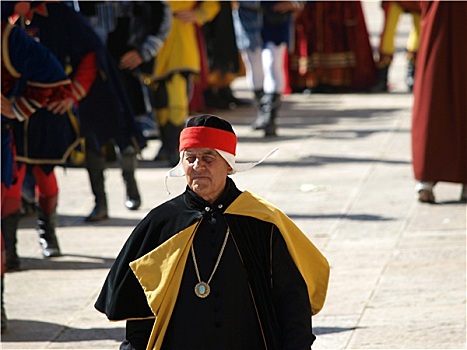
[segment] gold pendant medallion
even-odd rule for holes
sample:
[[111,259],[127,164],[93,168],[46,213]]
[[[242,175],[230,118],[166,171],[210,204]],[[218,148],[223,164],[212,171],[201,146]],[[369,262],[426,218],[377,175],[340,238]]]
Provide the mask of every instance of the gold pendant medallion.
[[203,282],[198,282],[200,283],[197,283],[194,289],[195,290],[195,294],[200,298],[206,298],[210,293],[210,287],[207,283]]

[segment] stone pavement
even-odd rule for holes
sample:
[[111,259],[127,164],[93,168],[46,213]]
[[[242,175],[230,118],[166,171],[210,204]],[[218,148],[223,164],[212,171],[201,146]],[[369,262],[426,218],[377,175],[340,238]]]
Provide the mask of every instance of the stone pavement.
[[[405,68],[403,48],[410,24],[410,18],[403,18],[403,33],[398,35],[398,51],[390,75],[394,91],[389,94],[320,94],[284,96],[277,138],[266,139],[248,126],[254,119],[254,108],[242,108],[235,111],[218,111],[219,115],[231,121],[239,137],[238,161],[256,161],[276,146],[280,150],[264,163],[248,172],[232,176],[239,188],[250,190],[281,207],[323,252],[331,264],[331,278],[325,307],[313,320],[316,336],[315,349],[466,349],[466,205],[458,202],[461,188],[456,184],[440,183],[435,187],[436,205],[421,204],[416,200],[411,165],[410,138],[412,95],[406,92],[403,79]],[[137,175],[144,202],[140,210],[132,212],[123,207],[124,187],[118,166],[112,165],[106,172],[106,183],[110,204],[110,220],[95,224],[84,223],[83,218],[92,210],[93,202],[86,171],[81,168],[56,169],[60,187],[58,236],[64,256],[48,260],[42,260],[32,217],[23,219],[18,234],[18,247],[24,271],[7,274],[5,278],[5,300],[10,329],[2,336],[2,349],[117,349],[124,335],[124,322],[111,323],[93,308],[98,292],[116,255],[133,228],[151,208],[181,192],[184,187],[184,179],[169,179],[170,196],[164,188],[164,174],[167,168],[157,167],[151,160],[160,144],[155,139],[144,152]],[[379,1],[365,4],[372,44],[379,30]],[[237,96],[251,97],[240,78],[234,85]]]

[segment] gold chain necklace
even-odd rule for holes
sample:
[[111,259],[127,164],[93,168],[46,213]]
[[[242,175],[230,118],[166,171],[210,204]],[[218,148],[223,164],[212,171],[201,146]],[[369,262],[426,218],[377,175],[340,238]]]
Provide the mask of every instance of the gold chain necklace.
[[192,244],[191,249],[191,253],[198,281],[198,282],[195,286],[194,290],[196,295],[200,298],[206,298],[210,293],[210,288],[209,284],[213,278],[214,274],[217,269],[224,251],[228,238],[230,230],[228,226],[225,236],[220,252],[212,272],[207,282],[203,282],[201,279],[198,267],[194,250],[194,243]]

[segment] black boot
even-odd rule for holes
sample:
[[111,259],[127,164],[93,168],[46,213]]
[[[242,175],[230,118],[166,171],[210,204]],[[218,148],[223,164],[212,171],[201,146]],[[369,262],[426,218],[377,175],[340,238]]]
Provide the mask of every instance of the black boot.
[[1,225],[2,233],[4,240],[5,248],[6,264],[6,272],[21,271],[19,255],[18,257],[16,246],[17,242],[17,229],[21,214],[20,211],[18,211],[2,219],[1,220]]
[[243,99],[240,99],[234,96],[230,86],[226,86],[228,87],[220,88],[218,91],[218,97],[222,100],[227,102],[227,105],[229,109],[235,109],[238,107],[251,105],[251,101]]
[[4,333],[7,329],[7,323],[8,321],[4,305],[4,277],[2,274],[1,279],[1,333]]
[[167,128],[166,132],[167,134],[166,149],[167,159],[171,167],[175,167],[179,163],[180,159],[179,150],[179,142],[180,134],[183,128],[183,125],[177,126],[169,122],[166,126]]
[[137,164],[136,152],[133,146],[130,145],[121,152],[120,159],[122,171],[122,176],[124,180],[126,187],[126,196],[125,205],[128,209],[132,210],[136,210],[140,207],[141,203],[141,199],[134,174]]
[[161,147],[160,147],[158,152],[154,158],[154,161],[159,162],[165,162],[166,160],[165,150],[164,143],[164,139],[166,138],[165,133],[165,128],[161,126],[159,126],[160,139],[162,143],[161,142]]
[[256,107],[259,108],[261,104],[261,101],[265,93],[262,89],[260,90],[255,90],[254,93],[254,98]]
[[161,128],[162,145],[155,159],[157,161],[164,161],[168,162],[169,166],[173,167],[177,165],[180,159],[179,154],[179,140],[180,134],[183,128],[183,125],[177,126],[169,122]]
[[251,126],[253,130],[259,130],[263,128],[265,124],[266,123],[262,120],[266,117],[261,113],[264,108],[263,107],[267,102],[269,97],[265,97],[265,94],[263,90],[255,90],[254,92],[255,98],[255,102],[256,108],[258,112],[257,118],[253,123]]
[[42,253],[45,258],[56,257],[61,255],[57,237],[56,238],[55,230],[57,218],[57,214],[55,209],[50,213],[46,213],[39,207],[39,215],[37,223],[38,225],[37,229],[39,236],[39,242],[42,248]]
[[383,66],[385,67],[378,68],[376,74],[376,84],[370,88],[370,91],[375,93],[380,92],[387,92],[388,90],[388,74],[389,66]]
[[407,64],[407,75],[406,80],[407,86],[410,92],[413,92],[414,81],[415,69],[415,63],[413,60],[409,60]]
[[104,156],[94,150],[87,148],[86,151],[86,163],[92,191],[95,197],[95,206],[89,216],[85,218],[85,222],[94,222],[103,220],[108,218],[107,203],[105,189],[104,178],[105,160]]
[[272,136],[276,136],[276,125],[275,121],[277,117],[277,113],[281,103],[280,98],[281,95],[276,93],[266,94],[261,98],[258,114],[258,117],[252,125],[253,130],[257,130],[264,129],[266,137]]

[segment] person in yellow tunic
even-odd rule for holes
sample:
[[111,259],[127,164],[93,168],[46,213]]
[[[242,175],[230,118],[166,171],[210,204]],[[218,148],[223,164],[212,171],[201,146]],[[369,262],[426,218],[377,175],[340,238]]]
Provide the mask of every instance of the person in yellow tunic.
[[171,28],[165,41],[157,56],[153,74],[145,78],[154,91],[155,114],[160,128],[162,145],[154,160],[168,162],[170,166],[174,166],[178,161],[178,137],[188,114],[190,90],[192,83],[193,75],[200,73],[200,56],[196,33],[197,27],[213,19],[221,9],[218,1],[167,1],[173,13],[173,19]]
[[185,192],[153,209],[137,226],[123,247],[108,275],[95,306],[111,320],[126,320],[126,339],[119,349],[309,349],[315,339],[312,330],[312,317],[322,309],[326,295],[329,276],[329,266],[327,260],[301,230],[281,211],[270,203],[248,191],[240,191],[229,176],[238,171],[245,171],[260,163],[235,163],[237,137],[228,121],[212,115],[201,115],[189,119],[180,136],[180,163],[168,172],[168,176],[185,176],[187,183]]

